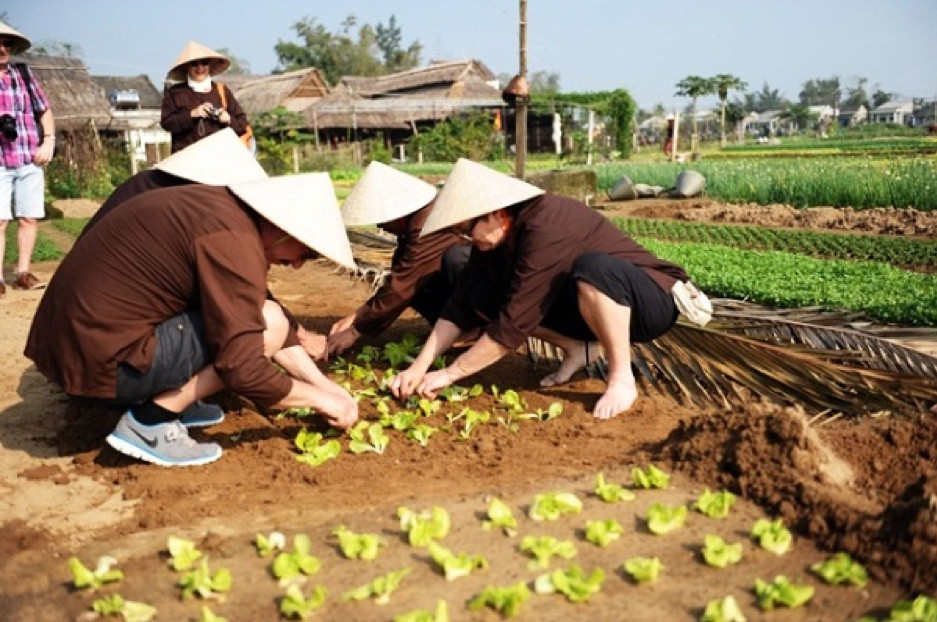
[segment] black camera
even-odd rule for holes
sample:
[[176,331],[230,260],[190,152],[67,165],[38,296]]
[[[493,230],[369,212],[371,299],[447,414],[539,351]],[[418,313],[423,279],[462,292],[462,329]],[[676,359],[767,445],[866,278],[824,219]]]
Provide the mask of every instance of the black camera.
[[213,107],[208,110],[209,116],[214,120],[218,120],[223,110],[222,108]]
[[15,118],[8,114],[3,114],[0,118],[0,131],[7,140],[12,141],[16,139],[18,135]]

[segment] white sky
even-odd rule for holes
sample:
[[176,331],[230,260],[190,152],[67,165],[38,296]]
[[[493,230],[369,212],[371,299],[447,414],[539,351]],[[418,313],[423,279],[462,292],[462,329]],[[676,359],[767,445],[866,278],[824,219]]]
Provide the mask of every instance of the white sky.
[[[658,104],[683,107],[687,100],[674,96],[675,84],[687,75],[733,74],[748,82],[749,90],[760,90],[764,82],[790,100],[796,100],[804,80],[837,76],[849,87],[860,76],[867,78],[869,94],[877,88],[907,97],[937,98],[937,0],[528,0],[528,70],[558,72],[562,91],[629,90],[643,109]],[[0,10],[12,26],[36,42],[51,41],[77,43],[92,75],[147,75],[160,88],[167,69],[188,39],[216,48],[224,47],[248,62],[253,73],[268,73],[278,65],[273,47],[280,40],[295,40],[291,25],[306,16],[314,17],[333,33],[347,15],[354,14],[361,23],[386,23],[393,13],[401,29],[403,47],[418,39],[424,46],[422,60],[479,58],[497,74],[518,71],[518,0],[7,0],[0,0]]]

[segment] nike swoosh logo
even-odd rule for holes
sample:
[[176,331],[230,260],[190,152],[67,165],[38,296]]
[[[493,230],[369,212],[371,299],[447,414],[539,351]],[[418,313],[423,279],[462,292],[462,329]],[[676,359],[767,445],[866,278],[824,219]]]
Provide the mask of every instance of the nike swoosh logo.
[[151,448],[156,448],[158,441],[157,437],[149,438],[132,428],[131,427],[131,431],[148,446]]

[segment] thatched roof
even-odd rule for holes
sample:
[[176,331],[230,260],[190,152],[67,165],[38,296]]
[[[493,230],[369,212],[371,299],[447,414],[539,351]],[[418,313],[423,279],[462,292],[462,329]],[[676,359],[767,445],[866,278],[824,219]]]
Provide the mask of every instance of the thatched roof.
[[26,62],[32,70],[50,102],[57,130],[74,130],[82,128],[93,122],[98,127],[108,124],[110,117],[110,107],[103,88],[92,80],[83,62],[76,58],[25,54],[12,60]]
[[[329,92],[329,87],[317,69],[307,68],[286,73],[267,76],[248,81],[235,88],[228,83],[240,105],[250,117],[282,106],[291,111],[300,113]],[[227,83],[222,78],[220,82]]]
[[112,94],[116,92],[135,92],[138,98],[138,106],[142,109],[160,109],[162,104],[162,94],[152,83],[147,75],[139,75],[135,76],[91,76],[92,80],[104,89],[105,94],[113,106],[114,98]]
[[473,109],[495,109],[505,106],[498,89],[489,83],[496,77],[481,61],[467,60],[434,63],[428,66],[379,77],[343,77],[333,91],[305,112],[307,122],[320,129],[355,127],[365,129],[406,129],[416,122],[444,120],[462,111]]

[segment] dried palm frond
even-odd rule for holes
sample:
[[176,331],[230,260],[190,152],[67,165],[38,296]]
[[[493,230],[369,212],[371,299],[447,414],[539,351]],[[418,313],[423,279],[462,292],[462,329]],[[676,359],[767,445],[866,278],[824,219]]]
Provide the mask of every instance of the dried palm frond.
[[[741,388],[781,403],[799,403],[808,410],[863,414],[886,410],[897,412],[922,412],[937,402],[937,377],[929,373],[937,362],[930,357],[887,342],[876,343],[874,338],[859,339],[846,329],[832,329],[826,335],[823,327],[813,326],[801,331],[812,338],[781,345],[770,330],[766,341],[718,329],[720,319],[713,322],[713,328],[702,328],[681,322],[654,342],[634,345],[632,349],[633,364],[638,372],[636,378],[646,391],[654,390],[700,406],[724,406],[744,397]],[[531,359],[542,358],[551,359],[551,350],[531,339],[527,344]],[[872,360],[879,356],[887,356],[901,370],[887,369]],[[606,360],[600,358],[595,367],[603,376],[607,368]],[[766,332],[764,320],[754,332]]]

